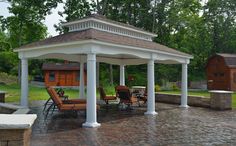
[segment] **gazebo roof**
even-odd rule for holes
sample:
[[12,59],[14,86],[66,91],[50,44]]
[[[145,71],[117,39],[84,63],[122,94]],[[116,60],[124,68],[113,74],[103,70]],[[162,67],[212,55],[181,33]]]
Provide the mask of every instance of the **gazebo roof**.
[[106,32],[93,29],[88,29],[86,30],[70,32],[60,35],[54,37],[48,38],[44,40],[25,45],[17,49],[29,49],[42,46],[46,46],[50,45],[59,44],[65,43],[74,42],[85,40],[96,40],[114,44],[125,45],[144,48],[148,50],[157,50],[165,52],[177,54],[182,55],[187,57],[191,57],[191,55],[178,51],[157,43],[144,40],[140,40],[135,38],[132,38],[127,36],[123,36]]
[[81,19],[77,19],[63,24],[63,26],[68,26],[72,24],[78,23],[85,20],[93,19],[98,21],[105,22],[109,23],[109,25],[117,25],[132,29],[137,30],[135,31],[140,31],[146,33],[150,35],[153,35],[155,38],[156,34],[154,33],[152,33],[144,30],[144,29],[136,27],[135,26],[124,23],[123,23],[109,19],[108,20],[105,16],[97,14],[92,14],[92,15],[85,17]]
[[156,37],[156,34],[148,32],[130,25],[110,20],[102,16],[96,14],[81,19],[70,22],[64,23],[63,26],[69,28],[69,33],[61,34],[57,36],[48,38],[40,41],[31,43],[20,47],[14,50],[19,53],[19,58],[34,58],[43,59],[50,58],[61,59],[78,62],[85,60],[86,56],[85,55],[89,53],[95,53],[99,62],[102,62],[121,65],[120,64],[132,65],[143,64],[147,63],[147,60],[151,58],[156,62],[168,64],[185,63],[189,63],[189,59],[194,58],[190,55],[182,52],[157,43],[153,42],[151,38]]

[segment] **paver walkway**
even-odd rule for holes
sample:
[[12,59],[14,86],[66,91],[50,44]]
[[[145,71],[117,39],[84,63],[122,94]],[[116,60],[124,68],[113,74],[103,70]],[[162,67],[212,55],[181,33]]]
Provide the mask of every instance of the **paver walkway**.
[[180,108],[176,105],[157,103],[156,106],[158,112],[158,116],[145,116],[146,107],[136,107],[131,111],[124,111],[118,110],[117,106],[113,105],[108,108],[102,107],[98,114],[98,120],[101,124],[101,127],[97,128],[82,128],[81,124],[85,122],[85,114],[81,113],[76,117],[72,114],[55,113],[45,121],[44,120],[42,112],[42,103],[36,104],[32,108],[32,112],[38,114],[38,118],[33,128],[31,142],[31,146],[94,146],[98,145],[102,146],[121,145],[119,146],[135,145],[139,146],[146,145],[184,145],[188,146],[195,145],[236,145],[236,110],[228,111],[215,111],[205,108],[192,107],[185,109]]

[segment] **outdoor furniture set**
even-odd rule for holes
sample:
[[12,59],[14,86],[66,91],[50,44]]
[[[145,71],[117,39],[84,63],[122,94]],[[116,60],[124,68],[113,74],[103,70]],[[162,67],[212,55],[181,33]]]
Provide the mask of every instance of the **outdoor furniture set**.
[[[56,108],[59,111],[71,111],[75,112],[80,111],[86,111],[86,99],[69,99],[67,95],[64,95],[64,91],[61,88],[56,91],[53,87],[46,87],[46,89],[50,97],[45,103],[44,106],[43,111],[45,114],[45,120],[50,112],[50,110],[52,114]],[[144,93],[140,93],[139,90],[138,90],[134,88],[132,93],[130,90],[127,86],[117,86],[115,87],[116,95],[114,96],[107,96],[103,88],[104,87],[99,87],[98,90],[100,94],[101,99],[104,100],[107,105],[109,104],[109,101],[116,100],[119,98],[119,104],[117,105],[127,105],[126,109],[130,109],[131,107],[134,103],[138,103],[139,106],[141,106],[140,102],[143,101],[144,105],[146,103],[147,99],[146,88]],[[96,108],[99,108],[98,104]]]
[[144,93],[141,93],[140,90],[134,89],[133,89],[132,93],[131,90],[126,86],[122,86],[120,85],[115,87],[116,95],[114,96],[107,96],[103,88],[101,87],[98,88],[99,90],[100,95],[101,99],[105,101],[106,104],[110,104],[108,102],[111,100],[117,100],[115,99],[119,98],[119,105],[127,105],[127,108],[130,108],[133,104],[133,103],[137,102],[139,106],[141,106],[141,102],[142,100],[145,104],[147,100],[147,98],[146,89]]

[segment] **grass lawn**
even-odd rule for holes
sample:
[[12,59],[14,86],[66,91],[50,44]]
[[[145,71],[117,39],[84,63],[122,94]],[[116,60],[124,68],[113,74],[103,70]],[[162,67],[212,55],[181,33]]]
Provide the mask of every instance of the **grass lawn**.
[[[5,91],[7,92],[6,97],[6,102],[19,102],[20,100],[20,86],[18,85],[0,85],[0,91]],[[34,86],[30,86],[29,89],[29,99],[30,101],[37,100],[47,100],[49,97],[47,92],[45,88],[36,87]],[[79,95],[79,89],[63,89],[65,90],[65,94],[69,96],[71,98],[77,98]],[[188,94],[191,95],[201,96],[210,97],[210,94],[206,91],[189,91]],[[109,94],[114,95],[114,87],[108,86],[110,87],[105,88],[106,93]],[[179,94],[182,92],[180,91],[161,91],[160,93]],[[236,93],[234,93],[233,96],[232,103],[232,107],[235,108],[236,108]]]
[[[18,85],[0,85],[0,91],[5,91],[7,92],[6,97],[6,102],[19,102],[20,100],[20,86]],[[50,97],[49,96],[45,88],[38,87],[32,86],[30,86],[29,89],[29,99],[30,101],[37,100],[46,100]],[[68,94],[70,98],[75,98],[79,96],[79,90],[73,89],[65,89],[65,92],[67,96]]]

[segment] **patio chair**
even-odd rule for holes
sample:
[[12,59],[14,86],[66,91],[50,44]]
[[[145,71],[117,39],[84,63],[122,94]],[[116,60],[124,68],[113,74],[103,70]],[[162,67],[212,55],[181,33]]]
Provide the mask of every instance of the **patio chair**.
[[[63,103],[73,103],[71,104],[75,103],[73,104],[80,103],[86,103],[86,99],[69,99],[69,96],[66,95],[65,97],[64,92],[63,90],[63,96],[60,92],[58,95],[58,91],[56,91],[53,87],[52,90],[54,90],[57,94],[62,100]],[[46,87],[46,89],[50,97],[49,98],[46,102],[45,102],[43,111],[44,113],[48,106],[49,110],[52,108],[52,112],[54,111],[56,106],[55,105],[53,101],[52,102],[52,98],[49,92],[48,87],[50,86]]]
[[120,103],[118,104],[124,104],[128,105],[128,107],[132,106],[133,103],[137,102],[137,98],[133,96],[132,95],[128,87],[124,86],[118,86],[114,89],[116,89],[116,94],[119,99],[120,97]]
[[[86,110],[86,102],[82,100],[83,101],[77,100],[76,99],[74,103],[72,99],[72,102],[68,103],[64,103],[57,94],[55,90],[51,87],[48,87],[47,89],[53,101],[55,106],[57,106],[58,110],[61,111],[77,111]],[[51,107],[49,108],[48,108],[45,116],[46,118]],[[99,108],[98,105],[97,108]],[[52,104],[51,106],[53,106]]]
[[99,92],[100,96],[101,99],[104,100],[107,105],[109,104],[109,101],[113,100],[117,100],[117,97],[115,96],[107,96],[103,88],[104,87],[99,86],[101,87],[98,87]]

